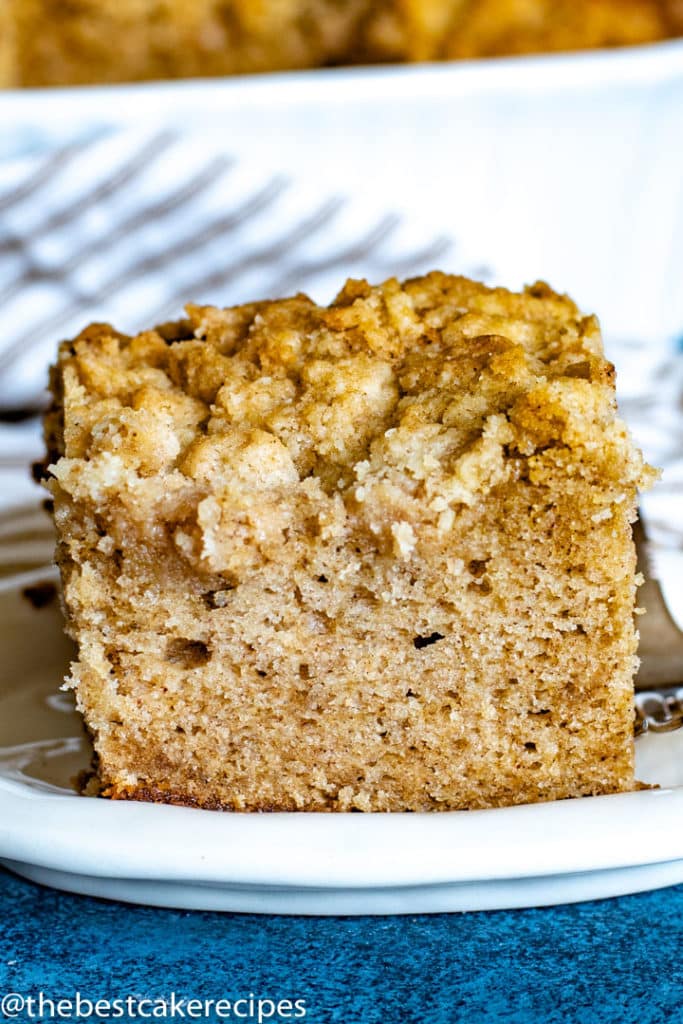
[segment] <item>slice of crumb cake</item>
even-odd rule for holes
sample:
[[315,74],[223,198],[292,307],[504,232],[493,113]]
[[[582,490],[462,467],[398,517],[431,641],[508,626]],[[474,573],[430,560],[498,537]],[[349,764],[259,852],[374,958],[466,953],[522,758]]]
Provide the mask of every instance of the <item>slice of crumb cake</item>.
[[329,308],[302,296],[226,309],[188,306],[186,320],[129,337],[97,324],[61,347],[51,383],[55,401],[45,423],[68,629],[80,649],[70,680],[93,741],[103,795],[241,810],[424,810],[486,807],[628,790],[634,786],[632,681],[636,665],[635,556],[631,532],[637,490],[652,476],[615,413],[613,369],[604,359],[598,323],[542,283],[517,294],[436,272],[404,283],[349,281]]

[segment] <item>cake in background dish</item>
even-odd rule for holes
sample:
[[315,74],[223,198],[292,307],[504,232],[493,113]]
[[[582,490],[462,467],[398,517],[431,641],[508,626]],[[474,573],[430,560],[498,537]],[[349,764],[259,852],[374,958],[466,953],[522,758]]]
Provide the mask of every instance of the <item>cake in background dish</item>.
[[0,0],[0,84],[7,86],[43,86],[167,79],[384,62],[445,60],[642,44],[683,34],[683,6],[679,0],[391,0],[260,0],[81,0],[76,4],[58,0]]
[[634,789],[633,678],[636,667],[634,518],[637,489],[653,478],[616,414],[613,368],[605,360],[597,321],[542,283],[519,294],[436,272],[401,283],[393,279],[376,287],[351,279],[329,307],[319,307],[304,295],[224,309],[188,305],[187,319],[130,337],[106,325],[93,325],[60,348],[46,423],[48,488],[52,492],[68,630],[80,649],[69,680],[97,752],[95,787],[103,796],[238,810],[415,811],[494,807]]

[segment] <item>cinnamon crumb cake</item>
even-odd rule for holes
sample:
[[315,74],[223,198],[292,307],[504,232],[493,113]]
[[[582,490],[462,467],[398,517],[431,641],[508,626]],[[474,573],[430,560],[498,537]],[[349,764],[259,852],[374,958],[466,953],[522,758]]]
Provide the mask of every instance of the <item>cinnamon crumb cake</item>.
[[60,0],[0,0],[0,85],[38,86],[191,77],[387,61],[441,60],[640,44],[683,34],[682,0],[427,0],[246,0],[83,0],[67,4]]
[[320,307],[304,295],[224,309],[188,305],[187,319],[130,337],[99,323],[62,345],[52,377],[53,406],[45,421],[67,626],[80,651],[69,681],[93,740],[102,795],[239,810],[415,811],[478,808],[629,790],[633,787],[633,714],[635,557],[631,531],[637,490],[652,476],[615,413],[613,369],[604,359],[598,323],[541,282],[518,294],[437,272],[402,283],[349,281],[330,307]]

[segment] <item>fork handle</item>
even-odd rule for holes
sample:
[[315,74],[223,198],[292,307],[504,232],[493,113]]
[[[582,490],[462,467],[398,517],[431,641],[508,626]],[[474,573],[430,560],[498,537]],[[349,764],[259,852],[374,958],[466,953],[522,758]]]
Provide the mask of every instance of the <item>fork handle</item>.
[[638,651],[641,663],[635,682],[636,689],[649,689],[664,686],[675,686],[683,684],[683,633],[676,624],[666,604],[660,583],[652,576],[647,551],[648,541],[640,519],[634,525],[633,531],[638,553],[638,569],[645,577],[645,582],[639,590],[638,600],[640,605],[646,608],[646,614],[639,619],[640,642]]

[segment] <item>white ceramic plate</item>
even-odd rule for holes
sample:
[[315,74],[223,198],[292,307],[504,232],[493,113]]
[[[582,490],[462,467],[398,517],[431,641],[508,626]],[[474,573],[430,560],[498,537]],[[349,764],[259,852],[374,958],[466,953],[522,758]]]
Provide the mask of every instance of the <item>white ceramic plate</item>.
[[0,582],[0,642],[3,654],[0,688],[0,863],[31,879],[74,892],[163,906],[267,913],[336,914],[412,913],[501,908],[570,902],[633,892],[683,882],[683,732],[638,740],[639,777],[663,788],[628,794],[487,811],[422,814],[239,814],[100,800],[77,795],[70,779],[89,764],[90,752],[69,696],[58,689],[72,649],[64,638],[58,600],[35,609],[22,590],[49,577],[43,570],[25,575],[21,583]]
[[[0,192],[21,180],[32,160],[70,139],[120,132],[178,128],[187,152],[231,156],[241,177],[255,182],[285,173],[303,210],[339,195],[348,201],[349,214],[370,225],[377,215],[395,211],[410,230],[410,247],[440,231],[454,242],[440,263],[444,270],[469,272],[514,286],[543,276],[601,314],[611,355],[622,369],[621,384],[649,457],[681,479],[680,447],[672,449],[681,363],[670,361],[671,341],[683,326],[683,197],[677,148],[683,138],[683,41],[623,51],[432,67],[319,72],[228,81],[0,94]],[[21,594],[22,585],[0,584],[0,861],[28,877],[72,891],[158,905],[272,913],[412,913],[550,904],[626,893],[683,881],[683,733],[638,740],[639,776],[663,788],[631,794],[492,811],[422,815],[239,815],[78,797],[69,779],[90,760],[79,720],[58,687],[69,656],[56,603],[35,610]],[[51,338],[44,351],[8,369],[0,383],[0,403],[33,393],[55,348]],[[211,299],[234,302],[264,294],[263,275]],[[29,532],[11,554],[19,566],[41,555],[43,539]],[[99,216],[66,233],[65,246],[108,229]],[[34,197],[28,210],[19,206],[9,228],[24,231],[27,217],[42,218]],[[313,293],[323,300],[342,282],[335,269],[334,279],[315,279]],[[128,328],[124,310],[92,308],[84,319],[110,316]],[[336,227],[310,255],[318,261],[339,238]],[[377,277],[382,268],[362,265],[352,271]],[[8,466],[17,464],[17,455],[0,451]],[[401,262],[390,250],[386,273]],[[267,221],[262,237],[272,238],[273,222]],[[230,259],[244,251],[230,242]]]

